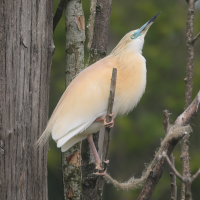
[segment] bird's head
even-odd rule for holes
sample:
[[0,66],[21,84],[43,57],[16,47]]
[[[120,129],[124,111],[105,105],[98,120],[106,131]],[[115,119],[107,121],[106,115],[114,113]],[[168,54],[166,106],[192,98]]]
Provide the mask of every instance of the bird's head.
[[160,13],[161,12],[159,12],[147,22],[140,28],[136,30],[134,30],[128,33],[122,38],[118,44],[113,50],[111,53],[111,55],[117,55],[123,51],[128,50],[132,51],[136,53],[141,53],[142,51],[143,46],[144,42],[144,38],[148,30]]

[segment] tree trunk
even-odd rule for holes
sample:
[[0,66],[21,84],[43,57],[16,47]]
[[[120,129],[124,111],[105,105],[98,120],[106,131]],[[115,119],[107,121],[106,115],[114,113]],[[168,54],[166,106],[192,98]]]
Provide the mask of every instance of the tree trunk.
[[[111,10],[112,0],[91,0],[91,12],[90,21],[88,25],[89,38],[88,47],[89,53],[88,66],[92,64],[106,56],[109,31],[110,18]],[[91,153],[88,141],[84,140],[82,143],[82,196],[82,200],[92,199],[93,200],[98,200],[102,199],[103,187],[103,183],[104,181],[102,177],[92,174],[96,171],[95,167],[95,163],[91,162]],[[99,132],[95,134],[93,134],[93,138],[95,145],[98,151]]]
[[47,200],[47,157],[48,145],[38,151],[34,150],[33,146],[43,131],[46,125],[48,117],[49,86],[50,80],[50,74],[52,58],[54,50],[53,40],[53,1],[45,0],[38,1],[22,0],[0,0],[0,81],[0,196],[2,200],[27,200],[36,199]]
[[[84,52],[85,30],[85,21],[82,6],[82,2],[79,0],[72,0],[67,2],[65,15],[66,45],[66,87],[68,86],[74,77],[77,74],[84,69]],[[62,154],[62,158],[63,180],[63,184],[64,200],[70,199],[76,200],[80,200],[81,192],[81,141],[72,147],[67,151]]]

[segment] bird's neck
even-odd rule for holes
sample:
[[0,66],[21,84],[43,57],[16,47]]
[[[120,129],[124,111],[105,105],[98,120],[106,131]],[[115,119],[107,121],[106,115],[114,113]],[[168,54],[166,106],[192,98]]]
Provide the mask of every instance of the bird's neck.
[[119,67],[124,69],[127,68],[125,69],[132,68],[134,65],[135,67],[136,60],[141,59],[139,60],[144,60],[145,62],[145,60],[141,53],[133,51],[128,49],[129,50],[124,51],[119,54],[115,56],[116,61],[119,63]]

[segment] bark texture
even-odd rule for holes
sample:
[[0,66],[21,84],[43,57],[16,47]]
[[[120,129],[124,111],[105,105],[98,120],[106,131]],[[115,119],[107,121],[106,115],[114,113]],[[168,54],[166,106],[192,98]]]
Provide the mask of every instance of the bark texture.
[[[195,12],[195,0],[189,0],[188,3],[188,10],[187,29],[187,36],[186,40],[187,54],[187,59],[186,74],[185,83],[186,81],[185,100],[185,109],[189,106],[192,100],[193,80],[193,71],[194,49],[192,41],[193,39],[194,20]],[[191,177],[190,161],[189,150],[189,136],[182,141],[181,150],[182,174],[186,177]],[[187,185],[188,189],[183,181],[182,183],[181,190],[181,200],[182,200],[188,199],[186,196],[190,195],[189,200],[192,200],[191,187],[191,185]],[[187,192],[190,191],[189,193]]]
[[[89,53],[88,66],[92,64],[106,56],[109,31],[110,17],[112,0],[91,0],[91,14],[89,24],[87,25],[89,34],[89,38],[88,47]],[[100,182],[102,181],[102,177],[97,177],[99,176],[92,174],[96,172],[95,167],[95,163],[91,162],[90,149],[87,139],[82,142],[82,200],[94,199],[92,200],[102,199],[102,190]],[[98,145],[99,133],[93,135],[93,139],[98,151]]]
[[[66,37],[66,88],[70,83],[74,76],[84,69],[84,52],[85,30],[85,21],[83,12],[82,8],[82,4],[81,0],[72,0],[67,2],[65,15],[66,23],[65,21]],[[70,199],[76,200],[80,200],[81,196],[81,141],[72,147],[66,152],[62,153],[62,158],[63,180],[63,184],[64,200]]]
[[50,74],[52,58],[54,50],[53,39],[53,1],[45,0],[38,1],[36,0],[28,1],[30,0],[1,0],[0,3],[0,92],[0,198],[3,200],[29,200],[33,199],[42,200],[47,200],[47,157],[48,145],[42,148],[38,151],[34,150],[33,146],[43,131],[46,125],[48,117],[49,86],[50,80]]

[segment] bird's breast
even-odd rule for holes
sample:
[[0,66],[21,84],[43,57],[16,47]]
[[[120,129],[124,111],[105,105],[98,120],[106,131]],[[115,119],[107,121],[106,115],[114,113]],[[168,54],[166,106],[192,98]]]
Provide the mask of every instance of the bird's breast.
[[145,90],[146,84],[146,62],[143,56],[142,55],[138,55],[138,56],[133,57],[133,59],[128,60],[128,63],[124,61],[124,67],[121,66],[118,70],[117,77],[117,81],[115,99],[113,111],[118,114],[121,115],[127,114],[129,112],[135,107],[141,98]]

